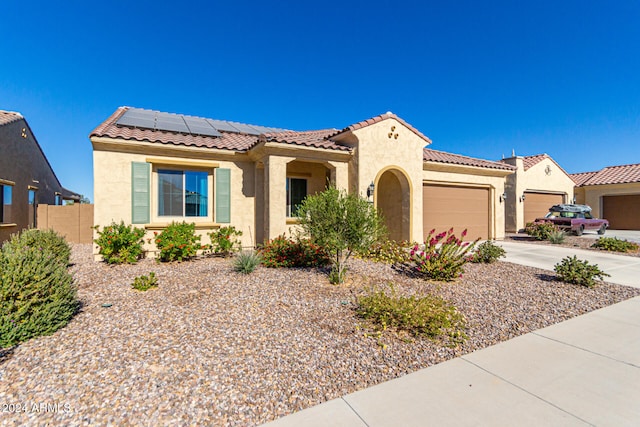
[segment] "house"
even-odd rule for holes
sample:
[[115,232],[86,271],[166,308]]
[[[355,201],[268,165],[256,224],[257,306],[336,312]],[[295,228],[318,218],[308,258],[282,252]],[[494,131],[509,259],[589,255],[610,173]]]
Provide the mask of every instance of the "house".
[[546,215],[551,206],[564,203],[572,203],[574,198],[574,182],[571,176],[547,154],[540,154],[521,157],[514,154],[511,158],[503,158],[501,162],[515,167],[515,173],[506,177],[505,195],[506,217],[505,226],[507,232],[516,232],[525,228],[526,224]]
[[640,230],[640,164],[632,164],[606,167],[598,171],[573,174],[571,176],[575,182],[576,203],[587,204],[592,207],[592,214],[596,217],[604,218],[610,221],[610,229],[627,230]]
[[508,164],[466,157],[425,148],[432,141],[398,116],[388,113],[339,129],[296,131],[121,106],[89,135],[93,147],[95,223],[101,227],[120,220],[146,229],[148,238],[174,220],[193,222],[206,243],[205,233],[224,225],[232,225],[243,232],[242,244],[249,247],[286,233],[297,225],[296,210],[306,195],[322,191],[329,181],[339,188],[367,197],[384,216],[391,239],[422,241],[431,228],[443,230],[453,227],[460,232],[465,228],[469,229],[469,238],[500,238],[504,236],[504,205],[501,197],[505,190],[505,178],[516,169]]
[[0,242],[6,241],[13,234],[27,228],[37,226],[37,204],[61,205],[64,200],[79,200],[80,196],[62,187],[26,120],[20,113],[0,110],[0,196],[1,200],[0,209]]

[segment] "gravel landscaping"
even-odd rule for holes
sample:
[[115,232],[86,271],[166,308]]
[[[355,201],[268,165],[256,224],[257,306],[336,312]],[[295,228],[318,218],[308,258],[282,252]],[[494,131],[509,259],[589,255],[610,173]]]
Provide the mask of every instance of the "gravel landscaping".
[[[340,286],[329,285],[325,272],[312,269],[258,269],[250,275],[235,273],[229,260],[207,257],[186,263],[158,264],[147,259],[135,265],[110,266],[92,261],[91,245],[74,245],[71,270],[78,285],[82,309],[69,325],[51,336],[35,339],[0,353],[0,424],[5,425],[215,425],[248,426],[260,424],[308,407],[620,301],[640,295],[640,289],[603,283],[591,289],[555,281],[552,272],[501,262],[490,265],[466,264],[463,278],[454,283],[431,283],[409,277],[387,265],[352,259],[347,284]],[[371,337],[354,313],[354,297],[372,286],[394,282],[397,291],[404,294],[436,293],[450,301],[466,316],[468,341],[456,348],[426,339],[408,339],[387,331],[380,337]],[[130,288],[135,277],[154,271],[159,279],[159,287],[142,293]]]

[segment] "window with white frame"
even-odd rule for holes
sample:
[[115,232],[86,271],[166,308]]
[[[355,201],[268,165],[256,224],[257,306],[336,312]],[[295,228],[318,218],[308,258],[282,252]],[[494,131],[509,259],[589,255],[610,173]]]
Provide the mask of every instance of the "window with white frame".
[[208,214],[208,173],[199,171],[163,169],[158,169],[157,173],[158,177],[158,216],[197,217],[206,217]]
[[293,178],[287,177],[286,184],[286,198],[287,202],[286,211],[287,217],[293,217],[297,216],[298,210],[302,202],[307,195],[307,179],[299,178]]
[[3,182],[0,186],[0,196],[1,200],[0,209],[0,223],[11,223],[11,216],[12,196],[12,192],[13,186]]

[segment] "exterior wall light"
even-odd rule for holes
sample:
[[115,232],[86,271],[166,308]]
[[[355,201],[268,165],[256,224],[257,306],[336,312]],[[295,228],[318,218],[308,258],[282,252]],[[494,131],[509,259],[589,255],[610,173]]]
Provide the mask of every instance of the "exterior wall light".
[[525,200],[525,194],[523,194],[520,198],[520,202],[524,202]]
[[372,182],[371,182],[367,189],[367,198],[369,199],[374,195],[375,187],[374,183]]
[[503,192],[501,196],[500,194],[500,199],[499,197],[500,202],[504,202],[507,198],[507,194],[505,191],[504,194]]

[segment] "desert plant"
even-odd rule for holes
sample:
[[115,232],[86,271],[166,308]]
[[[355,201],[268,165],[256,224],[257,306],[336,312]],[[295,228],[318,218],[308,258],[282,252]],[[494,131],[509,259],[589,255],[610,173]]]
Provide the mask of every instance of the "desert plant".
[[589,287],[593,287],[596,283],[595,278],[599,278],[600,280],[604,280],[604,277],[610,277],[610,275],[601,271],[597,265],[591,264],[585,260],[579,260],[575,255],[572,257],[567,257],[561,260],[561,262],[555,265],[554,269],[559,279],[565,282]]
[[592,246],[592,247],[608,251],[625,252],[636,251],[639,249],[639,245],[635,243],[613,237],[600,237]]
[[154,233],[156,245],[159,251],[159,259],[164,262],[169,261],[182,261],[187,260],[193,257],[197,254],[197,250],[202,248],[199,243],[201,237],[195,234],[195,223],[173,222],[160,233]]
[[158,286],[158,281],[156,276],[154,272],[150,272],[148,276],[144,275],[139,276],[135,278],[131,286],[135,289],[139,291],[146,291],[151,288],[154,288]]
[[409,333],[415,336],[424,335],[430,338],[446,337],[455,343],[463,341],[466,337],[464,332],[465,326],[465,320],[462,314],[452,305],[443,299],[435,295],[415,296],[398,296],[393,285],[389,285],[389,293],[381,289],[376,291],[372,290],[366,294],[358,297],[356,301],[356,312],[358,316],[369,321],[375,329],[382,331],[391,328]]
[[76,289],[72,277],[67,270],[67,263],[51,250],[37,246],[15,246],[0,250],[0,348],[8,347],[38,336],[51,334],[67,324],[76,312],[79,306]]
[[143,256],[143,247],[145,230],[141,228],[137,228],[131,225],[125,225],[122,220],[119,224],[114,222],[110,225],[106,226],[100,231],[99,226],[95,227],[99,237],[93,241],[99,246],[99,254],[102,255],[104,261],[109,264],[116,264],[127,263],[132,264],[137,262]]
[[434,235],[435,230],[431,230],[426,241],[424,250],[420,250],[418,245],[414,246],[409,255],[410,262],[414,262],[416,272],[424,278],[443,281],[451,281],[461,276],[464,264],[470,260],[469,254],[474,248],[479,239],[471,243],[461,241],[466,236],[467,230],[464,230],[461,234],[461,238],[457,238],[453,232],[453,227],[447,231]]
[[3,248],[6,251],[14,251],[24,247],[30,247],[37,248],[44,251],[49,251],[63,263],[67,265],[70,259],[71,249],[69,245],[63,237],[53,230],[26,229],[17,234],[13,234],[8,241],[4,243]]
[[559,228],[554,224],[550,222],[543,222],[537,223],[528,223],[525,228],[525,233],[533,237],[537,240],[548,240],[551,233],[559,231]]
[[402,263],[406,260],[407,252],[407,248],[414,246],[407,241],[398,242],[394,240],[388,240],[384,240],[379,242],[375,242],[372,246],[358,252],[356,256],[365,259],[369,259],[376,262],[380,262],[390,264]]
[[254,271],[261,261],[260,256],[256,253],[252,251],[246,251],[238,254],[234,261],[233,265],[235,271],[245,274],[249,274]]
[[320,267],[329,263],[329,258],[327,252],[320,246],[312,243],[309,239],[295,238],[297,239],[289,239],[284,236],[279,236],[274,239],[266,243],[260,250],[260,255],[262,264],[267,267]]
[[210,248],[212,253],[226,257],[240,250],[241,250],[241,243],[236,237],[242,236],[242,231],[238,230],[233,226],[226,226],[207,234],[210,236],[211,242]]
[[504,249],[491,241],[487,240],[476,247],[475,252],[470,256],[470,261],[476,263],[492,263],[496,261],[501,257],[505,257],[506,253]]
[[352,253],[368,248],[375,242],[379,241],[384,232],[383,220],[374,207],[365,199],[355,194],[349,194],[330,185],[325,191],[306,197],[303,201],[298,211],[300,226],[310,237],[313,243],[317,244],[324,248],[330,255],[332,270],[330,277],[330,282],[335,284],[344,282],[346,272],[346,263]]
[[555,244],[561,244],[565,241],[566,233],[561,230],[557,230],[549,233],[548,239],[550,243]]

